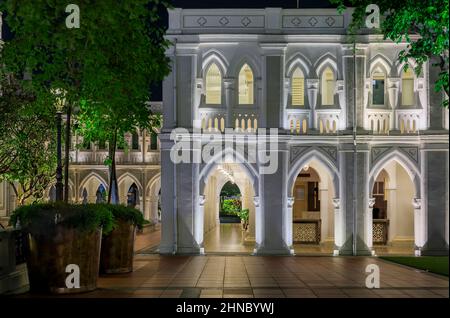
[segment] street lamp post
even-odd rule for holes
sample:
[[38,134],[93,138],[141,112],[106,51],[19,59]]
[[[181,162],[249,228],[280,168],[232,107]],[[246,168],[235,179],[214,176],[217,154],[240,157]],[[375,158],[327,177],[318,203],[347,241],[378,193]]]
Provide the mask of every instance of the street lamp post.
[[62,179],[63,181],[62,168],[62,144],[61,140],[62,134],[62,112],[64,108],[65,104],[65,91],[60,89],[56,89],[51,91],[56,97],[56,101],[55,105],[57,113],[56,112],[57,136],[57,158],[56,179],[56,183],[55,187],[56,193],[56,201],[59,202],[63,201],[63,184]]

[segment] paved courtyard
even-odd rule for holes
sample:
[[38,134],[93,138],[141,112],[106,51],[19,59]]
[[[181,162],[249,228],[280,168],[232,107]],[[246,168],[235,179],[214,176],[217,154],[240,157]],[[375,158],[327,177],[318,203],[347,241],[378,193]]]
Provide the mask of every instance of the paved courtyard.
[[[162,256],[156,253],[160,236],[159,226],[156,231],[147,232],[137,235],[135,246],[137,253],[134,264],[134,272],[129,274],[121,274],[99,277],[97,291],[70,296],[66,295],[59,297],[99,297],[174,298],[275,298],[284,297],[292,298],[383,297],[430,297],[434,298],[449,297],[449,282],[447,277],[432,274],[392,263],[373,257],[291,256],[256,256],[244,255],[245,250],[238,249],[241,239],[232,228],[210,233],[209,255],[203,256]],[[380,289],[366,289],[365,284],[366,277],[365,269],[368,264],[377,264],[380,269]],[[210,251],[225,252],[235,251],[237,255],[219,255]],[[38,297],[42,295],[25,294],[18,297]]]
[[[288,297],[292,298],[341,297],[407,297],[428,297],[437,298],[448,297],[448,278],[393,264],[376,258],[366,257],[276,257],[248,256],[170,256],[148,255],[136,257],[134,273],[100,277],[97,290],[89,293],[63,297],[147,297],[228,298],[271,298]],[[381,270],[380,289],[365,289],[366,269],[367,264],[377,264]]]

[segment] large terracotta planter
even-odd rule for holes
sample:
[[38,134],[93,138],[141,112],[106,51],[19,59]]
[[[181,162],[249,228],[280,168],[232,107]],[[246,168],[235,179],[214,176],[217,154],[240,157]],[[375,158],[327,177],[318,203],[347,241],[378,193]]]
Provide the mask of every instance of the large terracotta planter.
[[119,220],[116,228],[110,233],[102,239],[101,251],[100,272],[108,274],[133,272],[134,243],[136,232],[136,226],[130,222],[123,221]]
[[[48,292],[62,294],[86,292],[96,289],[99,269],[100,251],[102,231],[101,228],[90,232],[80,232],[79,230],[65,227],[58,224],[55,228],[44,234],[38,234],[28,233],[27,264],[30,286],[30,290],[34,292]],[[67,288],[66,283],[66,279],[72,272],[66,272],[66,266],[70,264],[75,264],[79,266],[80,274],[80,288]]]

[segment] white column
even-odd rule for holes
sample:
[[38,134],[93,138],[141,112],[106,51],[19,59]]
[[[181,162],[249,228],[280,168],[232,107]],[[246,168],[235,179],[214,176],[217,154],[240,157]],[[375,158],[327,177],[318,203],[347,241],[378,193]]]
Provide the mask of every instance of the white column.
[[204,221],[204,210],[206,199],[207,198],[203,195],[199,195],[198,198],[197,208],[196,210],[195,219],[194,238],[200,249],[200,254],[204,254],[203,240],[204,238],[204,231],[203,227]]
[[323,242],[327,240],[328,236],[328,225],[329,221],[328,214],[328,190],[329,189],[325,188],[323,189],[319,189],[320,207],[321,230],[321,241]]
[[373,207],[375,203],[375,198],[369,198],[368,201],[368,207],[366,217],[366,242],[367,246],[372,252],[373,254],[372,246],[373,248]]
[[145,207],[144,203],[143,196],[139,196],[139,209],[143,214],[145,213],[144,208]]
[[249,220],[248,229],[246,235],[246,240],[255,240],[255,207],[253,203],[251,193],[252,195],[252,186],[248,180],[246,182],[245,189],[245,193],[242,194],[245,195],[242,205],[243,203],[243,208],[248,208],[249,210]]
[[316,122],[316,118],[315,110],[317,102],[317,98],[319,89],[319,80],[317,79],[307,79],[307,91],[310,109],[311,109],[311,116],[308,127],[313,128],[317,128]]
[[233,111],[234,104],[233,101],[234,83],[234,79],[232,78],[224,78],[223,80],[225,88],[225,104],[227,111],[227,115],[226,119],[225,124],[227,128],[234,128]]
[[157,222],[159,221],[158,214],[158,197],[156,197],[152,202],[151,208],[152,210],[152,218]]
[[253,199],[254,204],[255,208],[255,243],[254,253],[256,254],[257,250],[257,246],[258,247],[262,244],[263,240],[262,234],[263,232],[263,223],[262,216],[260,208],[260,200],[259,196],[254,196]]
[[420,198],[413,198],[412,203],[414,210],[414,235],[415,249],[415,253],[416,257],[421,255],[421,250],[424,244],[424,240],[425,226],[426,225],[424,213],[423,214],[421,200]]
[[145,210],[144,217],[147,221],[148,220],[152,219],[153,221],[153,216],[151,215],[152,209],[151,211],[152,205],[152,201],[148,198],[146,198],[145,201]]
[[285,225],[286,223],[285,232],[285,241],[290,250],[290,254],[292,255],[296,252],[294,252],[293,243],[293,206],[295,201],[295,197],[288,197],[287,200],[287,212],[285,218]]
[[342,219],[342,215],[340,207],[340,199],[338,198],[333,198],[332,202],[334,207],[334,233],[335,249],[332,254],[336,256],[339,255],[339,249],[343,244],[343,235],[345,232],[343,227],[345,223],[344,223]]

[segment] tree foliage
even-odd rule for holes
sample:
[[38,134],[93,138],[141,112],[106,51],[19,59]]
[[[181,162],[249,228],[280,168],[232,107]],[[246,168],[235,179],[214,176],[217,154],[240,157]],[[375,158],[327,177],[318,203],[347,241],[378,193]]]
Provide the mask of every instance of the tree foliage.
[[[351,34],[356,34],[358,30],[365,27],[365,21],[366,15],[365,10],[368,4],[376,4],[380,7],[381,21],[380,30],[383,34],[385,39],[389,39],[397,43],[405,40],[408,46],[398,54],[399,62],[405,62],[405,68],[409,67],[409,60],[412,59],[417,63],[415,70],[416,74],[420,74],[424,63],[437,57],[440,73],[435,86],[436,91],[444,91],[448,97],[444,102],[444,106],[448,107],[449,85],[449,2],[446,0],[404,0],[400,1],[384,0],[331,0],[331,2],[338,5],[338,10],[342,12],[345,8],[344,3],[347,3],[354,7],[353,18],[350,28]],[[419,35],[419,37],[414,37],[411,35]]]
[[220,194],[221,197],[230,197],[239,196],[241,195],[239,187],[234,183],[228,182],[222,187]]
[[80,9],[80,28],[67,29],[65,22],[68,15],[65,11],[68,2],[60,0],[5,0],[0,9],[6,12],[6,23],[10,28],[13,35],[11,40],[5,43],[2,54],[2,61],[6,66],[6,71],[20,77],[25,73],[32,74],[32,90],[38,100],[46,100],[52,88],[60,88],[66,91],[67,104],[76,110],[79,132],[83,134],[86,141],[109,141],[110,187],[117,192],[117,184],[115,176],[115,151],[117,143],[123,141],[123,133],[140,128],[153,129],[152,125],[161,120],[153,116],[145,103],[150,100],[150,88],[152,83],[162,80],[170,71],[168,58],[164,55],[169,42],[164,39],[164,29],[157,23],[159,19],[158,10],[170,6],[165,0],[102,1],[80,0],[76,2]]
[[45,191],[54,178],[56,163],[56,148],[54,142],[54,137],[56,128],[53,111],[47,108],[48,103],[42,103],[43,99],[37,100],[34,95],[27,90],[23,82],[3,73],[0,73],[0,84],[2,91],[0,102],[0,181],[5,181],[10,183],[14,190],[19,204],[23,204],[28,200],[39,201],[44,197]]

